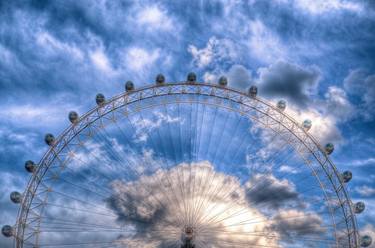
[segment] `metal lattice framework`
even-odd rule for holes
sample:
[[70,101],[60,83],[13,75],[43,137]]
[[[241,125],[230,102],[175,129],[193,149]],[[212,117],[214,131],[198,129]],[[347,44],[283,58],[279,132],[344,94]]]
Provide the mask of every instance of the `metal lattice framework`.
[[[323,192],[323,196],[327,204],[336,233],[336,247],[359,247],[359,241],[354,213],[352,207],[352,203],[349,197],[344,184],[341,179],[341,175],[318,142],[298,123],[290,116],[283,112],[273,105],[258,97],[253,97],[233,89],[212,84],[183,82],[170,84],[159,84],[145,87],[120,94],[107,101],[102,105],[98,106],[82,116],[78,122],[68,127],[56,140],[55,144],[45,153],[27,186],[21,205],[16,225],[15,247],[20,248],[28,244],[33,244],[38,247],[39,226],[43,210],[48,200],[48,193],[53,190],[42,182],[48,170],[57,170],[53,174],[58,178],[58,171],[63,169],[69,158],[69,146],[80,146],[80,141],[72,142],[75,137],[89,137],[93,135],[96,129],[104,125],[106,121],[117,121],[114,113],[119,111],[124,115],[129,115],[134,112],[149,108],[157,104],[153,99],[170,96],[162,100],[162,104],[189,103],[193,101],[199,101],[204,104],[217,106],[221,108],[225,108],[239,113],[258,123],[262,126],[276,133],[292,146],[301,157],[316,178]],[[204,96],[200,100],[189,96]],[[59,165],[51,167],[54,163]]]

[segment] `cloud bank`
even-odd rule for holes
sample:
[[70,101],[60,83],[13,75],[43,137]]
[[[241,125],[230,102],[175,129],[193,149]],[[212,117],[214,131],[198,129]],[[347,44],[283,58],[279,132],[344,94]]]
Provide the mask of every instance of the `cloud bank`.
[[[197,247],[203,247],[209,243],[209,247],[242,247],[248,245],[257,245],[278,246],[281,241],[289,242],[291,237],[299,237],[315,235],[324,233],[325,229],[321,227],[323,220],[315,213],[306,213],[303,206],[298,206],[294,208],[285,208],[285,203],[298,200],[298,195],[293,185],[286,180],[279,180],[272,176],[254,176],[243,188],[235,177],[221,173],[215,171],[209,162],[201,162],[190,165],[181,164],[169,170],[158,169],[153,175],[143,176],[134,182],[125,182],[118,180],[111,183],[113,194],[107,201],[108,206],[117,214],[117,222],[122,225],[128,225],[134,227],[134,233],[120,236],[118,241],[131,247],[166,247],[172,245],[181,245],[184,240],[185,227],[191,227],[194,231],[194,241]],[[268,216],[260,211],[264,206],[274,210],[279,209],[276,214]],[[252,191],[248,189],[254,185],[263,188]],[[259,181],[265,179],[264,183]]]

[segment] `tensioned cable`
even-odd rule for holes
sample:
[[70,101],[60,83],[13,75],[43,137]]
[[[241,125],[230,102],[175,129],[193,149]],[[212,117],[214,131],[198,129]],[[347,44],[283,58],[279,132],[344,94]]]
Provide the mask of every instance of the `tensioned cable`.
[[[159,188],[164,192],[161,192],[165,195],[167,195],[169,194],[165,194],[164,190],[164,186],[160,184],[162,183],[161,182],[157,182],[159,183]],[[152,141],[154,149],[156,148],[155,144],[154,144],[152,136],[150,136],[150,140]],[[129,118],[127,118],[129,122],[133,127],[134,131],[135,129],[134,124],[131,122]],[[140,114],[141,119],[144,124],[144,120],[141,112],[139,112]],[[167,200],[170,201],[171,204],[175,203],[173,202],[175,201],[172,201],[168,198],[170,197],[166,197]],[[168,181],[168,183],[170,183],[169,179],[167,179]],[[166,160],[165,159],[166,163],[166,165],[168,161]],[[165,158],[165,156],[162,157]]]
[[[209,134],[209,138],[207,147],[207,151],[206,153],[207,155],[211,144],[212,134],[215,127],[216,117],[217,112],[217,108],[215,108],[215,113],[213,122],[212,126],[210,125],[211,129],[210,127],[211,132]],[[209,197],[202,197],[201,198],[206,200],[204,202],[203,200],[197,210],[199,214],[199,211],[200,213],[202,207],[203,207],[210,201]],[[209,186],[212,185],[212,175],[210,180],[209,178],[207,181],[210,181]],[[207,192],[207,195],[210,196],[210,194],[211,193]],[[199,193],[202,194],[202,192]],[[216,175],[215,173],[214,175]]]
[[[220,189],[218,183],[216,186],[215,184],[214,194],[211,194],[207,193],[210,197],[208,198],[211,198],[206,201],[209,202],[210,202],[213,197],[214,199],[214,196],[217,196],[218,190],[217,191],[218,187],[220,191]],[[224,126],[223,130],[226,130],[226,125],[228,117],[230,113],[229,110],[226,114],[225,123],[224,121]],[[216,149],[212,162],[213,160],[213,165],[215,165],[215,159],[217,151],[217,150],[221,149],[219,147]],[[221,141],[223,136],[224,136],[224,131],[220,136],[218,144],[221,145]],[[199,222],[200,218],[198,218],[197,222]]]
[[[181,138],[182,140],[181,136],[181,134],[179,137],[180,141],[180,145],[182,145],[181,142]],[[183,177],[183,182],[185,182],[185,177]],[[180,127],[180,135],[181,133],[181,125]],[[213,130],[214,129],[210,130],[213,131]],[[207,150],[209,150],[208,148]],[[182,172],[184,172],[183,170]],[[179,115],[180,115],[180,114],[179,113]],[[212,134],[212,133],[211,132],[211,134]],[[210,142],[209,143],[210,145]],[[181,148],[181,150],[182,150],[182,149]],[[198,154],[199,154],[199,153],[198,152]]]
[[[182,200],[182,202],[184,211],[181,211],[182,214],[184,218],[184,222],[182,223],[186,223],[187,222],[187,218],[186,211],[187,213],[186,199],[184,199],[184,190],[182,185],[181,184],[180,180],[177,180],[179,188],[181,194],[179,198],[176,198]],[[169,122],[167,122],[169,136],[173,147],[173,151],[175,160],[175,164],[176,166],[178,165],[178,161],[177,154],[175,146],[175,142],[173,142],[171,127]],[[169,116],[168,112],[168,108],[164,105],[164,110],[167,117]],[[180,175],[179,169],[178,167],[177,170]],[[179,206],[181,205],[179,204],[178,204]],[[182,196],[182,199],[181,198]]]

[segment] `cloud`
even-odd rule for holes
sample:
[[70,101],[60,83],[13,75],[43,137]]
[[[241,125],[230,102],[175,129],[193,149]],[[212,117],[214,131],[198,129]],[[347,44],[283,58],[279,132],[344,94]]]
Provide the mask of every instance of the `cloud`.
[[366,185],[358,187],[355,187],[355,189],[360,195],[364,197],[368,197],[375,196],[375,188],[370,187]]
[[3,117],[6,122],[15,124],[19,127],[32,127],[34,128],[39,127],[43,127],[54,126],[54,128],[61,123],[62,120],[67,120],[67,114],[70,109],[74,109],[74,107],[69,104],[65,106],[62,104],[58,104],[54,105],[44,105],[38,106],[34,104],[20,105],[22,104],[14,105],[8,105],[8,109],[1,109],[0,113]]
[[294,0],[294,5],[299,8],[313,15],[317,15],[330,13],[336,11],[342,11],[359,12],[363,11],[363,7],[359,2],[355,2],[339,0],[329,0],[331,1],[319,0],[312,1],[306,0]]
[[141,9],[137,14],[136,21],[137,19],[138,24],[142,25],[143,26],[147,29],[151,31],[155,32],[155,30],[169,31],[173,29],[173,24],[172,20],[169,16],[169,13],[165,10],[156,5],[152,5],[150,6],[146,6],[142,8]]
[[[285,210],[282,211],[274,217],[275,223],[273,227],[276,232],[280,233],[280,235],[288,240],[288,238],[292,238],[290,241],[296,236],[313,235],[323,235],[326,231],[324,227],[322,227],[323,221],[320,216],[314,213],[309,213],[301,211],[295,210]],[[308,241],[305,242],[308,243]]]
[[[307,119],[312,120],[313,126],[310,132],[323,145],[329,142],[334,142],[337,146],[345,142],[338,126],[354,117],[357,110],[350,101],[345,90],[336,86],[330,86],[322,99],[318,98],[316,93],[321,75],[320,70],[316,66],[304,67],[284,61],[279,61],[267,67],[259,68],[257,77],[252,77],[251,71],[242,65],[236,64],[232,66],[227,73],[224,73],[228,78],[230,86],[245,92],[253,83],[259,86],[259,96],[274,99],[287,99],[287,113],[296,119],[300,123]],[[217,82],[217,76],[208,73],[204,75],[213,82]]]
[[160,127],[164,124],[173,123],[178,123],[182,125],[184,121],[184,119],[180,117],[173,117],[167,114],[158,111],[154,111],[153,115],[156,119],[156,120],[149,118],[139,117],[135,117],[134,121],[133,119],[134,125],[136,130],[135,131],[134,137],[136,142],[146,142],[148,139],[151,132],[156,129]]
[[337,147],[345,143],[341,130],[338,127],[339,120],[333,115],[328,115],[318,108],[318,104],[315,106],[313,105],[306,109],[301,109],[295,106],[291,105],[288,106],[287,113],[293,117],[298,123],[302,123],[304,120],[308,119],[312,121],[312,126],[309,132],[317,140],[319,144],[323,146],[329,142],[334,143],[336,147]]
[[[30,130],[27,128],[16,128],[12,129],[8,128],[0,127],[0,141],[1,139],[0,154],[1,160],[0,167],[2,168],[2,172],[12,172],[16,175],[19,173],[25,173],[24,164],[25,160],[32,160],[37,161],[42,155],[46,148],[43,141],[43,135],[36,130]],[[28,129],[28,132],[24,131]]]
[[188,52],[192,55],[193,59],[193,63],[196,67],[201,68],[207,68],[216,70],[218,66],[225,67],[227,63],[231,63],[237,59],[238,60],[240,56],[237,51],[238,49],[232,40],[228,39],[219,39],[214,36],[210,37],[205,48],[200,49],[193,45],[188,45]]
[[349,100],[345,91],[339,87],[333,86],[329,87],[327,92],[322,100],[316,97],[316,91],[319,84],[320,70],[314,66],[310,67],[304,68],[299,65],[289,63],[284,61],[280,61],[265,68],[259,68],[257,77],[252,77],[251,71],[242,65],[233,65],[225,75],[228,77],[229,85],[240,90],[245,91],[253,84],[258,86],[258,95],[272,100],[277,99],[287,99],[287,108],[286,112],[294,118],[300,123],[307,119],[312,120],[313,124],[310,133],[323,145],[329,142],[333,142],[339,145],[344,143],[343,137],[338,125],[349,120],[354,116],[355,109]]
[[278,209],[284,206],[288,203],[295,203],[299,204],[298,193],[296,192],[295,185],[286,180],[287,179],[279,180],[272,175],[255,174],[251,178],[247,183],[246,187],[248,191],[247,196],[250,204],[255,204],[260,206],[260,208],[268,208],[274,210]]
[[[172,244],[182,244],[184,226],[192,226],[195,231],[194,240],[197,246],[209,243],[214,246],[221,247],[221,242],[234,245],[239,243],[257,245],[276,245],[277,239],[277,234],[273,235],[274,239],[270,240],[263,236],[250,235],[254,232],[269,232],[268,223],[262,215],[255,209],[247,206],[245,194],[237,179],[214,171],[212,165],[206,161],[190,165],[181,164],[169,170],[157,170],[154,175],[140,177],[138,181],[125,183],[121,181],[112,182],[113,195],[107,200],[108,204],[118,215],[118,222],[122,224],[132,224],[135,228],[135,234],[118,238],[125,244],[132,244],[136,245],[151,244],[155,247],[165,247]],[[221,190],[213,193],[212,189],[216,187],[225,187]],[[209,177],[211,185],[206,185]],[[244,223],[239,226],[235,223]],[[202,204],[194,204],[199,201]],[[252,222],[253,218],[257,220]],[[194,184],[190,185],[193,180]]]
[[291,174],[295,174],[299,173],[299,170],[293,167],[286,165],[282,165],[279,169],[280,172],[291,173]]
[[193,45],[189,45],[188,50],[191,54],[193,57],[193,63],[195,63],[198,68],[207,66],[208,65],[212,62],[213,58],[213,52],[212,50],[213,44],[209,42],[206,48],[202,49],[199,49]]
[[[122,6],[116,6],[122,13],[116,13],[118,18],[108,18],[111,20],[116,22],[113,32],[117,33],[119,40],[115,40],[116,48],[119,49],[126,47],[141,47],[149,50],[152,49],[160,49],[167,52],[168,54],[176,50],[177,44],[182,44],[183,40],[182,39],[184,30],[182,21],[178,19],[176,11],[173,11],[169,6],[162,2],[158,1],[146,1],[142,2],[136,1],[129,4],[124,12]],[[108,33],[105,37],[112,39],[112,35]],[[112,11],[105,11],[110,15]],[[169,46],[165,46],[166,42],[168,42]],[[179,55],[173,57],[174,59]],[[124,3],[119,4],[123,5]]]
[[133,71],[138,73],[141,72],[148,70],[150,66],[155,64],[155,62],[159,59],[160,55],[160,49],[148,50],[138,47],[131,47],[126,50],[125,54],[125,58],[124,67],[128,68]]
[[247,90],[252,81],[252,77],[251,72],[241,65],[233,65],[229,70],[227,74],[229,85],[237,89],[242,90]]
[[325,96],[325,100],[322,104],[326,115],[331,115],[341,122],[342,122],[348,119],[354,115],[355,111],[355,109],[349,101],[346,92],[342,89],[335,86],[330,86],[324,96]]
[[[294,107],[291,94],[277,95],[288,100],[287,111],[300,122],[307,118],[313,121],[311,132],[323,145],[327,142],[342,143],[349,129],[370,139],[374,132],[362,130],[362,120],[374,120],[374,72],[362,70],[363,74],[354,79],[355,73],[344,82],[346,94],[338,83],[334,87],[331,83],[340,82],[341,75],[353,65],[364,67],[372,66],[373,36],[373,17],[363,12],[371,11],[370,1],[365,1],[368,5],[355,1],[325,1],[279,0],[276,4],[263,1],[250,1],[247,5],[236,1],[190,2],[180,1],[170,4],[149,1],[143,2],[75,1],[62,3],[35,1],[21,5],[15,1],[4,1],[1,8],[0,77],[1,110],[2,117],[0,133],[2,168],[13,175],[23,170],[22,161],[32,153],[34,161],[45,147],[43,143],[43,133],[50,129],[59,130],[67,123],[66,112],[82,104],[94,105],[94,95],[99,91],[109,96],[123,89],[118,83],[132,78],[136,84],[154,79],[154,75],[160,71],[169,79],[177,81],[185,78],[187,70],[201,70],[205,80],[216,83],[219,75],[226,74],[231,85],[244,90],[259,77],[254,70],[260,66],[270,71],[273,63],[281,59],[304,71],[311,72],[314,66],[302,66],[302,64],[318,65],[324,73],[324,80],[318,81],[316,90],[308,84],[302,84],[301,94],[310,98],[301,100],[306,107]],[[348,158],[361,171],[374,163],[372,158],[355,160]],[[369,143],[358,141],[361,154],[372,150]],[[352,123],[352,110],[363,118]],[[328,93],[319,95],[315,94],[323,90]],[[259,96],[264,96],[260,88]],[[283,166],[283,170],[291,169]]]
[[[92,246],[92,243],[101,242],[101,245],[109,244],[120,235],[130,231],[115,223],[115,214],[110,209],[106,208],[105,202],[95,199],[91,194],[82,197],[82,192],[77,191],[77,187],[69,187],[69,197],[59,194],[59,188],[55,186],[53,188],[54,192],[48,194],[48,201],[43,211],[43,217],[39,229],[41,231],[39,234],[40,245],[45,244],[62,244],[69,243],[78,246],[83,243],[88,243]],[[80,201],[71,198],[80,194],[82,199],[86,200]],[[29,239],[34,243],[33,239]]]
[[371,158],[363,159],[357,159],[350,161],[350,165],[356,167],[356,166],[358,167],[367,166],[371,166],[375,164],[375,157],[369,157]]
[[234,65],[227,74],[229,79],[229,84],[238,89],[247,90],[250,85],[254,82],[258,85],[258,96],[272,99],[283,99],[287,100],[287,113],[301,123],[307,119],[313,120],[313,127],[310,132],[318,139],[319,143],[324,144],[328,142],[334,142],[336,145],[345,143],[338,125],[349,120],[354,117],[356,112],[355,108],[349,99],[345,90],[336,86],[330,86],[325,94],[323,99],[317,98],[317,91],[321,75],[320,70],[315,66],[304,67],[284,61],[279,61],[267,67],[259,68],[257,72],[258,76],[252,79],[250,70],[243,66],[239,65]]
[[115,73],[113,68],[112,67],[108,57],[105,53],[102,48],[99,48],[89,54],[90,58],[92,62],[97,68],[105,73],[107,73],[111,74]]
[[358,97],[360,99],[360,103],[358,105],[358,109],[361,114],[366,120],[370,121],[374,119],[375,113],[373,106],[375,105],[375,74],[369,74],[366,70],[362,69],[354,69],[356,70],[351,70],[347,77],[344,80],[344,87],[348,94],[352,96]]
[[[355,116],[356,110],[350,101],[345,90],[336,86],[330,86],[322,99],[316,98],[316,93],[321,75],[319,69],[315,66],[305,67],[283,61],[279,61],[267,67],[259,68],[257,77],[253,78],[250,70],[242,65],[234,64],[225,75],[228,77],[229,85],[240,90],[246,91],[253,83],[258,85],[259,89],[259,96],[274,99],[284,99],[288,101],[288,114],[290,114],[302,123],[306,119],[312,120],[314,124],[311,132],[322,142],[333,142],[342,143],[343,141],[341,132],[337,126],[341,123],[348,121]],[[211,81],[217,81],[217,77],[209,73],[204,75]]]
[[288,50],[286,46],[282,42],[278,35],[274,33],[271,29],[267,28],[261,20],[250,21],[249,28],[250,36],[249,43],[250,55],[255,57],[260,61],[268,63],[271,63],[278,60],[287,59],[288,57]]
[[[279,180],[271,175],[256,175],[243,187],[235,177],[214,171],[213,166],[207,161],[190,164],[182,163],[168,170],[160,168],[151,175],[143,175],[137,181],[125,182],[117,179],[111,183],[113,194],[106,200],[109,208],[116,212],[118,224],[131,226],[135,233],[119,236],[118,242],[134,247],[147,244],[153,247],[163,247],[173,244],[181,244],[184,236],[184,227],[191,226],[194,230],[194,243],[199,246],[206,243],[222,248],[222,241],[235,247],[236,244],[257,245],[278,245],[282,240],[288,242],[291,235],[303,236],[320,234],[324,232],[321,218],[313,212],[304,212],[299,204],[296,209],[282,209],[287,202],[298,201],[298,196],[292,184],[286,180]],[[266,206],[275,211],[275,215],[267,218],[260,212]],[[250,192],[249,187],[257,184],[256,188]],[[268,235],[259,235],[255,233],[266,233]]]
[[63,53],[65,56],[69,56],[72,59],[83,62],[84,56],[84,52],[78,47],[74,44],[70,44],[63,42],[59,40],[51,34],[45,31],[37,34],[36,35],[36,43],[40,46],[41,46],[45,53],[46,54],[50,56],[61,56]]
[[343,137],[342,132],[339,127],[342,123],[346,123],[356,116],[356,109],[350,101],[345,91],[337,86],[330,86],[324,95],[324,99],[310,98],[308,106],[306,108],[302,109],[292,104],[288,106],[288,113],[301,123],[307,119],[311,120],[313,124],[311,130],[309,131],[318,141],[322,146],[329,142],[333,142],[336,145],[341,145],[346,142]]
[[304,68],[298,65],[289,63],[284,61],[279,61],[267,67],[258,69],[259,77],[257,81],[259,88],[260,95],[285,98],[301,107],[306,107],[310,101],[310,98],[316,91],[320,77],[320,72],[318,68],[314,66]]

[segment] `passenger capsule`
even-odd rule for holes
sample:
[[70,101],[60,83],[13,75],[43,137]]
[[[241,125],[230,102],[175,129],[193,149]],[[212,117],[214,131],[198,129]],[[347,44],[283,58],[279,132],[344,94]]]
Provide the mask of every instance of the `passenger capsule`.
[[332,143],[328,143],[327,145],[326,143],[325,150],[326,154],[328,155],[332,154],[332,153],[334,150],[334,145]]
[[342,180],[344,183],[348,183],[352,178],[352,172],[350,171],[346,171],[344,172],[343,172],[341,176]]
[[286,108],[286,101],[282,100],[280,100],[279,102],[278,100],[277,107],[280,111],[284,111]]
[[99,104],[99,106],[104,104],[105,102],[105,98],[103,94],[100,93],[96,95],[96,102],[98,106]]
[[36,166],[34,162],[30,160],[29,160],[25,162],[25,168],[27,172],[32,173],[36,170]]
[[218,81],[218,83],[219,85],[224,87],[227,86],[228,82],[227,78],[225,76],[221,76]]
[[54,145],[55,141],[55,137],[51,134],[49,133],[45,135],[45,140],[46,144],[50,146]]
[[128,92],[134,90],[135,86],[134,88],[134,83],[131,81],[127,81],[125,85],[125,90]]
[[78,122],[79,118],[78,113],[74,111],[69,112],[69,115],[68,115],[70,122],[74,124]]
[[161,84],[165,83],[165,78],[163,74],[159,74],[157,75],[155,80],[156,84]]
[[191,83],[195,83],[197,78],[195,73],[191,72],[187,75],[187,81]]
[[10,194],[10,199],[13,203],[17,204],[21,203],[22,199],[22,195],[18,192],[15,191]]
[[14,233],[13,227],[12,227],[9,225],[5,225],[4,227],[3,225],[1,232],[2,230],[2,234],[6,237],[11,237],[15,234]]
[[306,119],[303,123],[303,127],[306,131],[310,130],[310,129],[312,126],[312,121],[308,119]]
[[249,89],[249,95],[252,97],[256,97],[257,95],[258,90],[256,86],[251,86]]
[[362,213],[365,209],[365,204],[362,202],[358,202],[354,204],[354,211],[357,215],[358,214]]
[[361,237],[360,240],[360,246],[363,247],[369,247],[372,243],[372,239],[369,235],[365,235]]

